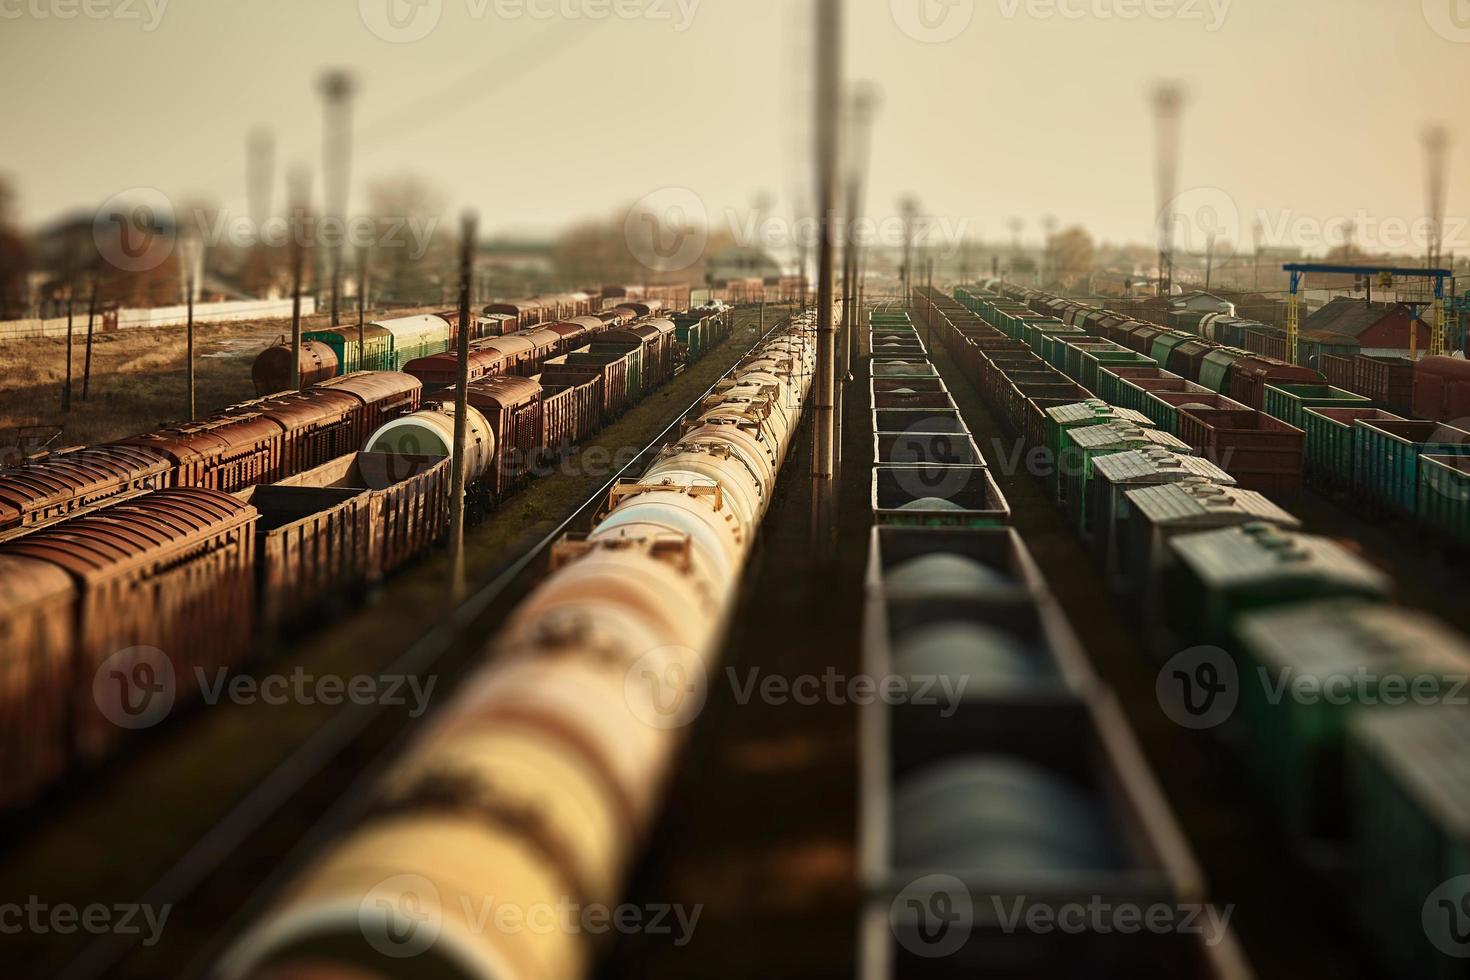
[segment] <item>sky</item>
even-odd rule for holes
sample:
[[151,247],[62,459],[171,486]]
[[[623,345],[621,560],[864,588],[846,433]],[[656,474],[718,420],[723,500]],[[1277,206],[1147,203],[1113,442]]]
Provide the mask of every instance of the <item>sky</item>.
[[[346,66],[355,73],[353,210],[363,207],[367,183],[412,173],[434,187],[452,211],[474,207],[486,232],[546,233],[674,188],[716,224],[764,199],[783,215],[808,193],[809,0],[0,0],[0,83],[6,93],[0,169],[16,187],[21,220],[30,226],[141,188],[245,212],[245,139],[252,126],[269,126],[277,140],[279,201],[285,167],[300,164],[320,173],[321,109],[314,83],[324,66]],[[1421,131],[1432,120],[1451,128],[1447,234],[1470,208],[1470,136],[1459,112],[1470,77],[1470,2],[1450,0],[848,0],[843,51],[845,75],[879,87],[866,207],[876,220],[893,217],[908,193],[948,228],[935,234],[1009,240],[1008,221],[1021,218],[1026,240],[1038,240],[1047,215],[1109,241],[1152,241],[1157,205],[1150,92],[1158,78],[1178,79],[1186,89],[1177,190],[1186,219],[1243,240],[1261,218],[1271,245],[1331,233],[1319,224],[1331,217],[1389,225],[1418,219],[1426,212]]]

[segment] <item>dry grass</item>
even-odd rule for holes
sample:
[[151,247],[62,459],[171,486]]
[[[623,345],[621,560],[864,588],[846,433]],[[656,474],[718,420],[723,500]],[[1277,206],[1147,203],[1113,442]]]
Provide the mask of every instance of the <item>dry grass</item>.
[[[0,447],[16,446],[18,429],[37,426],[62,428],[53,448],[110,441],[155,428],[162,422],[188,418],[185,328],[181,327],[130,330],[95,335],[89,391],[85,402],[81,397],[85,350],[85,317],[78,321],[73,348],[73,392],[71,412],[61,410],[67,357],[65,338],[0,341]],[[291,330],[289,318],[248,322],[200,325],[196,327],[196,414],[201,417],[254,396],[250,370],[257,353]],[[304,319],[304,330],[326,326],[326,316],[312,316]]]

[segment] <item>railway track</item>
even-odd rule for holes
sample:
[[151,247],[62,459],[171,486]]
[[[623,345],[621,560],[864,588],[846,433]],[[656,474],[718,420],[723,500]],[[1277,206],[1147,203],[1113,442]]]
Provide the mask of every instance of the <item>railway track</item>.
[[[267,875],[262,856],[295,852],[342,820],[352,816],[353,788],[393,756],[401,738],[415,727],[401,714],[377,703],[343,708],[322,720],[244,793],[200,835],[161,872],[127,885],[116,882],[99,890],[87,887],[85,870],[71,888],[78,899],[96,897],[97,892],[143,904],[172,908],[165,942],[146,947],[139,936],[110,935],[97,938],[76,954],[76,945],[39,943],[21,963],[69,977],[182,975],[203,971],[222,932],[217,927],[231,909],[253,907],[247,896],[269,893],[272,883],[292,867],[292,861],[270,862],[274,873]],[[586,520],[605,501],[609,487],[624,474],[637,473],[687,411],[687,404],[696,404],[746,351],[742,336],[753,330],[754,310],[722,350],[680,380],[680,405],[670,420],[658,419],[655,432],[629,463],[548,518],[538,490],[551,494],[545,479],[514,500],[521,506],[496,517],[524,528],[512,545],[500,547],[501,559],[487,564],[481,553],[481,586],[471,597],[385,662],[372,665],[377,676],[450,679],[463,669],[476,649],[462,639],[483,637],[503,610],[523,592],[553,540]],[[196,784],[185,776],[155,780],[148,766],[149,754],[187,755],[188,730],[170,729],[128,760],[122,779],[129,784],[156,782],[160,793]],[[122,816],[114,822],[90,799],[85,806],[91,831],[115,823],[126,827],[140,820],[136,796],[123,792]],[[65,854],[87,830],[74,827],[46,838],[45,855]],[[37,888],[46,862],[34,861],[9,878],[7,888]],[[604,433],[596,442],[630,441],[625,427],[649,421],[629,419]],[[212,710],[208,722],[217,729],[240,728],[240,719],[214,719]],[[438,577],[433,561],[414,577]],[[475,541],[471,539],[471,567],[475,566]],[[181,799],[178,810],[192,809]]]

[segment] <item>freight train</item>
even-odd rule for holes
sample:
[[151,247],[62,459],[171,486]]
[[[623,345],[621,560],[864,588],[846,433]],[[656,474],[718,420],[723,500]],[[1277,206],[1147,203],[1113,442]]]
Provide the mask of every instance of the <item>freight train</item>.
[[[409,362],[451,350],[457,335],[458,314],[453,311],[376,320],[359,327],[353,324],[304,332],[299,357],[301,386],[359,371],[403,371]],[[560,329],[566,322],[579,323],[592,316],[620,326],[634,319],[655,316],[665,309],[683,310],[688,304],[688,286],[682,287],[614,287],[618,297],[601,301],[587,293],[572,293],[489,304],[473,319],[472,338],[477,341],[544,328]],[[251,371],[257,394],[264,395],[288,390],[292,383],[292,351],[282,339],[258,355]]]
[[[878,309],[870,315],[871,389],[874,428],[873,513],[862,657],[865,673],[899,691],[949,691],[948,696],[881,698],[860,707],[861,763],[860,873],[868,898],[860,927],[861,975],[869,980],[902,978],[1168,977],[1172,980],[1246,980],[1251,974],[1227,927],[1199,936],[1086,928],[1066,941],[1003,928],[990,906],[1063,908],[1081,894],[1104,906],[1152,907],[1176,920],[1190,909],[1209,910],[1202,876],[1112,696],[1094,672],[1010,517],[1009,508],[906,311]],[[1052,386],[1066,401],[1086,397],[1079,385],[1062,379]],[[947,916],[962,924],[947,930],[939,919]]]
[[[1061,406],[1031,397],[1019,425],[1005,406],[1020,374],[1048,374],[1057,386],[1078,381],[1048,361],[1069,362],[1053,348],[1087,343],[1049,335],[1053,323],[1018,325],[1006,295],[966,290],[952,300],[936,290],[918,293],[918,308],[983,396],[1007,414],[1018,433],[1044,432],[1041,444],[1061,474],[1052,484],[1058,501],[1142,626],[1147,647],[1161,662],[1160,706],[1182,726],[1212,731],[1240,754],[1250,781],[1298,857],[1307,865],[1345,870],[1351,911],[1379,963],[1396,976],[1457,976],[1462,962],[1441,952],[1423,909],[1462,875],[1467,783],[1449,748],[1470,729],[1454,702],[1470,673],[1470,641],[1434,618],[1393,605],[1391,580],[1339,542],[1301,533],[1297,518],[1209,462],[1189,454],[1204,447],[1181,422],[1188,447],[1163,450],[1144,434],[1155,424],[1146,414],[1099,399]],[[1387,438],[1368,444],[1370,479],[1390,488],[1403,479],[1404,443],[1414,436],[1379,422]],[[1304,697],[1278,696],[1268,685],[1283,677],[1309,684]],[[1121,391],[1125,368],[1096,364],[1097,389],[1107,377]],[[1224,698],[1185,688],[1224,681]],[[1174,406],[1182,419],[1219,410]],[[1464,890],[1448,895],[1446,904],[1460,901]],[[1305,414],[1331,410],[1298,405]]]
[[[0,697],[0,808],[22,806],[63,773],[104,757],[127,729],[106,678],[143,672],[173,678],[172,701],[188,703],[198,671],[244,664],[259,629],[275,630],[338,594],[371,584],[428,551],[449,527],[454,390],[432,392],[410,375],[367,371],[226,410],[197,425],[162,429],[108,446],[49,456],[0,473],[0,494],[11,540],[0,545],[0,641],[17,660]],[[569,446],[588,439],[632,403],[672,377],[673,324],[645,320],[628,325],[626,341],[599,362],[558,377],[556,358],[535,378],[499,373],[470,382],[465,468],[469,517],[481,517]],[[730,320],[716,317],[705,324],[710,347],[722,340]],[[647,371],[627,372],[628,362],[648,363]]]
[[[1209,361],[1231,356],[1227,348],[1205,350],[1147,323],[1126,330],[1099,318],[1097,311],[1055,298],[1040,301],[1045,309],[1063,309],[1077,323],[1091,323],[1133,338],[1152,333],[1148,360],[1123,361],[1044,321],[998,310],[992,318],[1011,326],[1017,337],[1030,330],[1042,350],[1076,346],[1078,358],[1109,358],[1089,388],[1112,404],[1144,412],[1155,424],[1221,459],[1229,452],[1231,470],[1256,489],[1289,490],[1299,478],[1324,490],[1346,492],[1351,503],[1373,516],[1393,515],[1426,528],[1443,544],[1470,546],[1470,463],[1461,457],[1470,456],[1470,364],[1461,358],[1435,357],[1418,360],[1373,357],[1323,358],[1329,376],[1318,380],[1310,370],[1275,364],[1246,380],[1239,366],[1253,361],[1237,357],[1222,384],[1243,401],[1227,399],[1191,383],[1190,376],[1215,380]],[[963,288],[956,293],[961,302],[974,296]],[[1246,415],[1252,405],[1263,411]]]
[[695,702],[684,698],[692,678],[713,670],[747,559],[801,419],[815,360],[814,316],[807,313],[761,344],[712,390],[642,476],[616,486],[590,533],[566,538],[555,547],[549,576],[520,605],[485,649],[484,666],[381,783],[364,820],[344,841],[326,851],[225,957],[220,971],[228,977],[263,976],[304,963],[326,975],[566,978],[584,976],[594,950],[589,933],[554,922],[549,929],[479,929],[472,913],[487,901],[523,909],[586,908],[616,904],[637,849],[645,841]]
[[246,402],[194,422],[176,424],[100,446],[50,453],[0,471],[0,542],[147,492],[168,487],[206,487],[231,493],[253,484],[280,480],[350,452],[383,423],[420,407],[423,385],[416,379],[403,374],[372,372],[329,380],[305,390]]

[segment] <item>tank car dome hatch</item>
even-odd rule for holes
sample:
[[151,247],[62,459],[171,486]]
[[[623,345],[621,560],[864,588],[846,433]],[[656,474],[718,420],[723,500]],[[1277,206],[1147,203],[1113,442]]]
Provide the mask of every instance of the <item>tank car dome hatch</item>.
[[[406,456],[448,457],[453,455],[454,435],[454,405],[447,404],[420,410],[387,423],[375,431],[367,441],[364,451]],[[489,470],[495,458],[495,436],[492,428],[482,413],[472,407],[467,407],[465,476],[467,480],[474,480]]]

